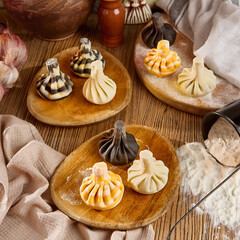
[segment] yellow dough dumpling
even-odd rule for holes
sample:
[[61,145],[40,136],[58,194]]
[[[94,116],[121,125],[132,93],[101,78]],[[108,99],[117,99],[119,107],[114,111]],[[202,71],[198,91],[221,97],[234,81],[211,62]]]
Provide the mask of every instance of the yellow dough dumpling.
[[192,97],[196,97],[203,96],[209,93],[215,89],[216,85],[216,78],[213,72],[205,67],[204,65],[204,61],[202,57],[196,57],[193,59],[193,63],[192,68],[184,68],[182,72],[182,73],[179,74],[178,79],[178,85],[181,91],[187,95]]
[[145,65],[146,68],[149,73],[157,76],[164,77],[169,76],[173,74],[177,71],[180,66],[181,62],[181,60],[177,53],[169,49],[169,41],[165,40],[160,40],[157,45],[157,50],[156,48],[152,48],[150,52],[146,54],[144,61]]
[[121,201],[123,194],[124,190],[124,186],[122,180],[120,176],[112,172],[107,170],[107,166],[105,162],[99,162],[94,164],[92,174],[88,177],[84,178],[82,184],[80,188],[80,195],[85,204],[95,209],[100,210],[106,210],[110,209],[114,207]]

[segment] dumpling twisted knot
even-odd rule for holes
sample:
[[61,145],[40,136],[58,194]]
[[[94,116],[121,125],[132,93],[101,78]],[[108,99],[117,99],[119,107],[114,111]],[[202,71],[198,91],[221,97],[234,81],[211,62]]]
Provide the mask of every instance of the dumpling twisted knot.
[[157,76],[164,77],[171,75],[177,71],[180,66],[181,62],[181,60],[177,53],[174,51],[170,50],[169,45],[169,41],[165,40],[160,40],[157,45],[157,49],[153,48],[150,52],[146,54],[144,61],[145,65],[146,68],[149,73]]
[[205,67],[204,65],[204,61],[202,57],[196,57],[193,59],[193,63],[192,68],[184,68],[182,72],[178,76],[178,85],[181,91],[187,95],[192,97],[196,97],[203,96],[209,93],[215,89],[216,85],[216,78],[213,72]]
[[128,169],[127,174],[128,172],[128,181],[130,184],[131,188],[132,188],[136,191],[143,194],[152,194],[157,192],[161,190],[166,184],[168,180],[168,176],[169,170],[164,164],[161,160],[157,160],[153,157],[153,153],[148,150],[144,150],[140,152],[140,160],[136,160],[134,161],[132,166]]
[[94,49],[91,49],[91,43],[89,39],[85,38],[81,38],[80,40],[80,44],[79,49],[74,55],[71,59],[70,64],[70,66],[73,72],[74,73],[79,76],[82,77],[87,78],[90,76],[91,72],[91,63],[96,60],[100,60],[102,62],[102,66],[104,69],[105,65],[105,61],[103,57],[100,52]]
[[92,174],[88,177],[84,178],[82,184],[80,188],[80,195],[85,204],[95,209],[100,210],[106,210],[110,209],[114,207],[121,201],[123,194],[124,190],[124,186],[122,180],[120,176],[112,172],[107,170],[107,165],[103,161],[98,163],[94,164]]

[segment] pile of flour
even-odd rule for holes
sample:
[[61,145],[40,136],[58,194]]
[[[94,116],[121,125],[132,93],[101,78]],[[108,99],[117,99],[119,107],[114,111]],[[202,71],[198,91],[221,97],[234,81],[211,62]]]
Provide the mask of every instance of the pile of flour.
[[[183,191],[187,193],[191,193],[195,196],[198,195],[202,198],[224,179],[232,173],[236,168],[227,168],[216,162],[206,150],[202,143],[188,143],[177,149],[177,154],[179,158],[182,175],[183,175],[182,180]],[[199,213],[208,213],[212,220],[214,227],[220,224],[222,224],[233,230],[236,239],[240,239],[240,171],[239,171],[203,202],[200,206]],[[228,153],[231,146],[230,141],[224,145],[225,151],[223,151],[223,146],[217,142],[209,140],[209,148],[215,148],[215,153],[219,151],[223,155],[229,159]],[[221,125],[217,132],[225,132],[224,134],[220,135],[225,137],[232,134],[231,131],[226,130],[225,125]],[[212,139],[216,138],[215,135]]]

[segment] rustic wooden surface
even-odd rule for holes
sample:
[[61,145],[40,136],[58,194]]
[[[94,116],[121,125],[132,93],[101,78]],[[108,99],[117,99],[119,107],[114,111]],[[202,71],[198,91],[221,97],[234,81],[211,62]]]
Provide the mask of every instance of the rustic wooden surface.
[[50,101],[42,98],[36,91],[36,83],[40,76],[47,73],[46,65],[42,67],[35,76],[33,80],[28,93],[27,102],[28,109],[35,118],[45,123],[57,126],[77,126],[84,125],[101,121],[113,116],[120,112],[130,102],[132,91],[132,82],[126,69],[119,60],[114,57],[113,55],[102,49],[97,48],[102,54],[106,62],[106,65],[104,69],[105,74],[117,84],[117,91],[115,96],[108,104],[98,105],[91,103],[85,99],[82,93],[82,88],[87,78],[81,78],[77,76],[71,71],[70,64],[70,59],[78,49],[78,47],[73,47],[62,51],[54,56],[53,57],[57,58],[60,68],[60,70],[69,76],[73,82],[73,92],[67,97],[58,101]]
[[[150,126],[157,129],[161,134],[169,139],[175,148],[179,147],[186,142],[202,141],[201,128],[201,117],[177,110],[165,104],[152,95],[144,86],[138,77],[134,67],[133,54],[135,40],[139,32],[145,25],[128,25],[124,27],[125,42],[121,47],[115,48],[109,48],[102,46],[100,42],[101,32],[96,15],[91,15],[88,20],[85,26],[80,29],[73,37],[59,42],[50,42],[41,40],[37,38],[31,33],[12,21],[3,9],[0,9],[0,21],[6,23],[13,32],[21,37],[26,44],[29,51],[29,57],[25,65],[21,70],[17,85],[6,95],[0,103],[0,114],[12,114],[35,125],[45,141],[48,145],[66,155],[68,155],[84,142],[99,133],[113,127],[116,120],[120,119],[124,121],[128,124],[137,124]],[[120,60],[127,69],[133,82],[133,91],[131,101],[125,109],[110,119],[91,125],[79,127],[58,127],[47,125],[39,121],[32,117],[27,108],[27,94],[31,84],[31,80],[39,70],[48,58],[69,47],[78,46],[79,40],[83,36],[88,38],[92,41],[93,45],[101,47],[108,51]],[[210,220],[207,215],[199,215],[194,211],[179,225],[173,233],[171,239],[180,240],[192,240],[200,239],[209,240],[224,239],[223,236],[228,232],[226,228],[213,228]],[[155,232],[155,239],[166,239],[170,229],[191,207],[191,204],[198,199],[184,194],[179,188],[178,196],[169,210],[166,214],[153,224]]]
[[[155,221],[167,211],[172,204],[176,197],[178,189],[181,183],[181,179],[179,161],[174,148],[170,142],[159,134],[155,129],[140,125],[127,125],[126,131],[134,135],[139,145],[139,152],[145,149],[149,149],[155,158],[163,161],[165,165],[169,170],[168,181],[165,187],[160,191],[154,194],[147,194],[149,195],[140,194],[131,189],[130,185],[127,181],[127,171],[131,164],[117,166],[107,163],[109,170],[121,176],[125,188],[122,200],[116,207],[107,211],[97,211],[83,203],[79,194],[79,188],[83,178],[90,175],[92,171],[85,171],[93,166],[97,162],[103,161],[98,152],[98,144],[104,133],[101,133],[88,140],[68,156],[55,172],[51,180],[50,190],[53,201],[63,212],[74,219],[94,227],[113,229],[130,229],[147,225]],[[131,206],[129,210],[126,209]]]

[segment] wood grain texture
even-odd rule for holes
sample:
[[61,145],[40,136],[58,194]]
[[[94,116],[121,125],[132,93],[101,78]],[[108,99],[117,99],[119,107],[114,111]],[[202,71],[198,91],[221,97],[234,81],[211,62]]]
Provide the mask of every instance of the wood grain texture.
[[[114,166],[107,162],[109,170],[121,176],[124,186],[124,194],[122,200],[115,208],[105,211],[97,211],[86,205],[82,200],[79,193],[79,189],[82,181],[86,174],[90,175],[91,171],[87,170],[97,162],[104,161],[99,154],[98,149],[98,144],[104,133],[98,134],[84,143],[78,148],[70,154],[58,168],[54,174],[51,181],[50,187],[52,199],[59,209],[72,218],[88,225],[99,228],[118,229],[129,229],[147,225],[158,219],[166,212],[173,202],[176,196],[181,180],[179,161],[174,148],[171,143],[152,128],[138,125],[130,125],[125,127],[127,132],[134,135],[139,145],[139,152],[145,149],[149,149],[157,160],[162,160],[169,170],[168,181],[165,187],[159,193],[146,195],[138,193],[132,190],[127,180],[127,169],[132,165]],[[140,159],[138,155],[136,159]]]
[[130,101],[132,93],[132,85],[130,77],[127,71],[118,59],[103,49],[98,49],[102,54],[106,62],[104,73],[116,83],[117,87],[117,91],[112,101],[106,104],[98,105],[91,103],[85,99],[82,93],[82,89],[84,84],[87,79],[78,77],[71,71],[70,64],[70,59],[78,49],[76,46],[72,48],[69,48],[55,55],[54,58],[58,59],[60,70],[66,74],[72,79],[74,87],[73,88],[73,92],[67,97],[61,100],[55,101],[46,100],[39,96],[36,90],[36,83],[40,76],[47,73],[46,65],[42,67],[35,76],[28,92],[27,105],[30,112],[34,117],[43,122],[48,124],[60,126],[76,126],[94,123],[111,117],[119,112],[126,107],[126,106]]
[[[141,35],[142,31],[141,31],[138,36],[136,40],[134,55],[134,60],[136,69],[139,76],[143,83],[150,92],[159,99],[173,107],[188,112],[199,115],[203,115],[210,111],[214,111],[240,98],[240,93],[239,89],[226,81],[217,76],[217,81],[216,88],[210,93],[204,96],[195,98],[187,96],[181,92],[179,88],[177,83],[178,75],[182,72],[183,68],[188,68],[192,67],[192,61],[194,57],[193,52],[192,42],[184,36],[184,35],[177,31],[177,35],[176,40],[172,46],[170,46],[170,49],[178,53],[181,59],[181,65],[177,72],[170,76],[166,77],[158,77],[151,74],[145,69],[144,59],[146,55],[150,50],[145,44],[142,39]],[[146,25],[146,27],[150,25],[150,23]]]
[[[92,137],[112,127],[116,121],[120,119],[129,124],[146,125],[155,128],[163,136],[167,137],[176,149],[186,142],[202,141],[201,126],[202,117],[185,112],[180,111],[162,102],[147,90],[138,76],[135,69],[133,56],[135,41],[140,31],[146,25],[124,25],[124,36],[125,40],[123,46],[116,48],[109,48],[102,46],[100,42],[101,36],[100,26],[97,19],[97,15],[91,15],[87,22],[73,37],[66,40],[55,42],[44,41],[37,38],[32,34],[11,20],[4,10],[0,10],[0,21],[6,23],[14,33],[20,36],[26,44],[29,52],[29,56],[27,61],[21,70],[17,84],[0,102],[0,114],[11,114],[16,116],[31,123],[37,128],[46,144],[63,154],[68,155],[83,143]],[[74,127],[62,127],[47,125],[32,117],[27,108],[27,95],[33,78],[43,65],[47,59],[51,57],[65,49],[78,45],[81,37],[88,37],[94,46],[103,48],[118,58],[128,71],[132,80],[133,88],[132,97],[130,102],[125,109],[107,120],[90,125]],[[210,219],[207,214],[200,215],[193,211],[173,232],[171,240],[222,240],[227,234],[230,240],[235,240],[232,233],[225,227],[214,228]],[[198,200],[198,198],[184,194],[181,188],[177,192],[178,196],[171,207],[164,216],[152,224],[155,231],[155,240],[159,240],[166,239],[170,229],[191,207],[192,204]]]

